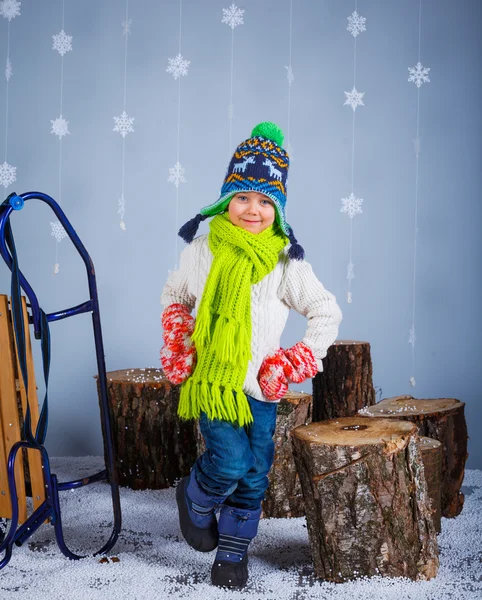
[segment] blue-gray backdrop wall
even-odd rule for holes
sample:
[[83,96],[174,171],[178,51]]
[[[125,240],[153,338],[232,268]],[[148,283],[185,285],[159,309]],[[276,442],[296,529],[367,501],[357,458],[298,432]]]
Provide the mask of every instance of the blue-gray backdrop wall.
[[[176,244],[176,228],[216,198],[233,149],[262,120],[274,120],[286,131],[293,150],[287,215],[319,278],[336,296],[345,315],[338,338],[370,341],[379,398],[408,393],[420,398],[453,397],[465,402],[470,439],[468,467],[482,468],[481,416],[481,193],[481,36],[482,6],[479,0],[350,0],[242,0],[235,6],[244,21],[233,28],[222,22],[223,10],[234,8],[225,0],[130,0],[126,24],[126,0],[44,0],[9,0],[10,19],[0,19],[0,62],[10,62],[12,74],[0,81],[0,161],[16,167],[16,179],[3,193],[39,190],[61,199],[63,207],[91,255],[97,272],[107,369],[157,366],[161,338],[159,297],[169,269],[174,268],[182,242]],[[52,324],[51,412],[48,447],[56,455],[100,454],[102,450],[94,376],[96,369],[89,314]],[[81,262],[67,239],[57,244],[51,233],[52,215],[44,205],[31,203],[12,219],[22,267],[47,312],[78,304],[87,298],[86,277]],[[292,344],[303,336],[304,318],[291,315],[282,343]],[[363,199],[362,212],[350,217],[340,209],[351,192]],[[62,28],[72,37],[72,49],[62,55],[51,46]],[[134,128],[123,137],[112,128],[124,108]],[[165,69],[180,52],[189,72],[176,78]],[[356,38],[346,29],[354,9],[367,21]],[[50,131],[60,108],[70,133],[60,138]],[[178,157],[186,179],[177,187],[167,178]],[[430,81],[408,82],[409,72],[420,61]],[[356,111],[343,103],[354,86],[364,95]],[[349,248],[356,275],[351,283],[352,303],[347,302]],[[124,231],[119,225],[118,202],[123,190],[126,206]],[[416,339],[413,356],[409,338],[415,298]],[[9,291],[9,272],[0,265],[0,291]],[[418,166],[414,147],[418,123],[420,146]],[[418,223],[416,258],[414,263],[416,204]],[[288,65],[294,76],[290,87]],[[231,121],[227,105],[233,104]]]

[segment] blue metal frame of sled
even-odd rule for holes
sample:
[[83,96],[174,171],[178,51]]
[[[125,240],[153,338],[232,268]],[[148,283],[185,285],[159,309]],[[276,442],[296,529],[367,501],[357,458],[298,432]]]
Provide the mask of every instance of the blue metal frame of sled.
[[[24,440],[13,444],[8,457],[8,478],[12,510],[12,516],[9,529],[0,545],[0,553],[5,553],[0,562],[0,569],[7,565],[11,558],[13,545],[21,546],[47,519],[53,524],[58,545],[64,555],[71,559],[84,558],[68,549],[63,536],[59,496],[60,491],[72,490],[104,479],[110,484],[114,517],[112,532],[107,542],[95,555],[109,552],[117,540],[121,527],[121,512],[108,400],[105,363],[94,266],[85,248],[59,205],[48,195],[36,191],[20,195],[12,194],[0,205],[0,253],[12,272],[12,312],[20,365],[25,386],[28,390],[25,357],[20,356],[25,342],[22,321],[16,317],[20,303],[20,287],[24,290],[30,304],[35,337],[41,340],[46,390],[44,403],[36,432],[32,434],[28,401],[24,425]],[[48,417],[47,391],[50,354],[49,322],[55,321],[91,311],[97,360],[101,423],[104,440],[105,462],[106,469],[93,475],[69,482],[58,482],[56,475],[51,473],[48,454],[43,444],[46,432]],[[36,295],[19,269],[9,219],[13,211],[21,210],[26,202],[34,199],[41,200],[50,206],[83,260],[87,273],[90,299],[77,306],[53,313],[47,314],[41,310]],[[38,451],[41,455],[45,488],[45,499],[20,527],[18,527],[19,512],[14,471],[16,457],[21,447]]]

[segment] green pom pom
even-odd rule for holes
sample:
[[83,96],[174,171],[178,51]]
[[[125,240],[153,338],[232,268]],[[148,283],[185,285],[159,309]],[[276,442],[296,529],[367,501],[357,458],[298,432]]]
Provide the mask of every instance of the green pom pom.
[[284,139],[284,135],[280,127],[275,124],[271,122],[263,122],[255,126],[251,134],[251,137],[261,136],[275,142],[278,146],[282,147]]

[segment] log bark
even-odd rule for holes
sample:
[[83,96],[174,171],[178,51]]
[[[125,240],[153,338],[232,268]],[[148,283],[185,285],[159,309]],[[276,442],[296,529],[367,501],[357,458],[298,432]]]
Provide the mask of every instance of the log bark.
[[202,444],[196,421],[181,422],[177,415],[179,396],[179,386],[172,385],[159,369],[128,369],[107,372],[107,381],[113,427],[113,437],[116,455],[116,469],[120,484],[135,489],[158,489],[170,487],[179,479],[188,474]]
[[328,419],[355,415],[359,409],[375,404],[375,392],[372,380],[372,365],[369,342],[346,340],[337,340],[328,350],[327,354],[323,361],[323,372],[318,373],[313,380],[313,423]]
[[463,481],[466,460],[468,456],[467,449],[467,427],[464,412],[465,403],[452,398],[426,399],[416,399],[409,395],[405,395],[385,399],[373,406],[361,410],[358,415],[368,417],[383,417],[408,420],[413,422],[417,425],[420,436],[426,436],[440,441],[442,446],[441,515],[450,518],[456,517],[462,510],[464,502],[464,495],[460,490]]
[[427,485],[428,494],[431,500],[432,515],[436,532],[441,533],[441,478],[442,456],[442,444],[437,440],[424,436],[419,437],[419,445],[425,473],[425,478]]
[[297,427],[311,422],[312,396],[301,392],[288,391],[286,395],[281,399],[278,407],[276,427],[274,438],[275,446],[275,455],[273,465],[269,475],[269,486],[262,507],[263,511],[262,516],[266,518],[273,517],[279,518],[294,517],[300,517],[305,515],[304,501],[298,474],[294,462],[290,437],[290,432]]
[[308,530],[316,577],[331,581],[341,582],[363,576],[403,576],[416,580],[428,580],[436,575],[439,566],[437,542],[422,465],[416,426],[412,423],[387,419],[363,419],[359,417],[346,417],[316,423],[296,428],[292,434],[295,461],[300,477],[305,502]]

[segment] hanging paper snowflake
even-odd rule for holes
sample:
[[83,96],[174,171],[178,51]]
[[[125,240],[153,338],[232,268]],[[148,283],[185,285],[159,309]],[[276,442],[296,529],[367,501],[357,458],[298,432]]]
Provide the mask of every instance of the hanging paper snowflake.
[[66,236],[67,238],[67,234],[64,228],[61,223],[58,220],[54,222],[50,222],[51,227],[52,229],[51,234],[57,241],[59,244]]
[[122,22],[123,34],[124,36],[128,36],[132,34],[131,33],[130,27],[132,23],[132,19],[130,19]]
[[354,86],[351,92],[344,92],[346,99],[343,105],[350,105],[354,112],[358,106],[364,106],[363,97],[365,93],[358,92]]
[[14,0],[2,0],[0,3],[0,15],[10,21],[17,16],[20,16],[20,8],[21,2]]
[[169,64],[165,72],[171,73],[176,81],[179,77],[188,75],[188,68],[191,62],[184,59],[180,53],[174,58],[168,58]]
[[130,118],[127,114],[125,109],[122,114],[118,117],[113,117],[115,122],[115,126],[113,129],[114,132],[119,132],[123,138],[130,132],[134,132],[133,124],[134,118]]
[[342,198],[342,205],[341,212],[347,213],[350,218],[352,218],[356,215],[362,213],[362,209],[361,206],[363,202],[363,199],[357,198],[352,192],[348,198]]
[[7,81],[8,83],[13,73],[12,66],[10,61],[8,57],[7,58],[6,60],[5,75]]
[[52,36],[53,40],[53,50],[57,50],[62,57],[69,51],[72,51],[72,41],[73,37],[66,34],[62,28],[60,33]]
[[351,16],[347,17],[349,23],[347,29],[353,36],[353,37],[357,37],[361,32],[366,31],[365,22],[366,24],[366,18],[362,17],[355,10]]
[[412,348],[414,348],[416,339],[415,330],[414,326],[413,328],[412,326],[409,331],[409,335],[408,344],[409,342],[412,346]]
[[426,68],[422,66],[422,65],[419,61],[416,66],[412,68],[408,68],[410,75],[407,82],[414,82],[417,87],[420,88],[422,84],[426,82],[430,82],[428,75],[430,68]]
[[351,282],[352,278],[353,280],[355,276],[354,273],[354,264],[350,261],[347,266],[347,279]]
[[291,65],[287,66],[284,67],[287,69],[287,77],[289,85],[290,86],[291,86],[295,78],[294,77],[293,71]]
[[52,126],[51,133],[57,135],[60,139],[64,136],[70,133],[68,129],[68,122],[61,116],[56,119],[51,121]]
[[234,30],[236,26],[244,24],[243,15],[245,11],[239,8],[233,3],[228,9],[223,9],[223,14],[222,23],[226,23],[229,26]]
[[411,386],[411,387],[415,387],[416,385],[416,381],[414,376],[411,376],[409,380],[409,382]]
[[0,164],[0,185],[3,185],[5,189],[16,181],[16,167],[11,165],[6,162],[2,163],[4,164]]
[[169,173],[168,182],[173,182],[177,189],[180,183],[186,183],[186,180],[184,176],[185,170],[178,161],[172,168],[169,168]]
[[349,291],[347,293],[347,301],[348,303],[352,303],[352,293],[353,292]]

